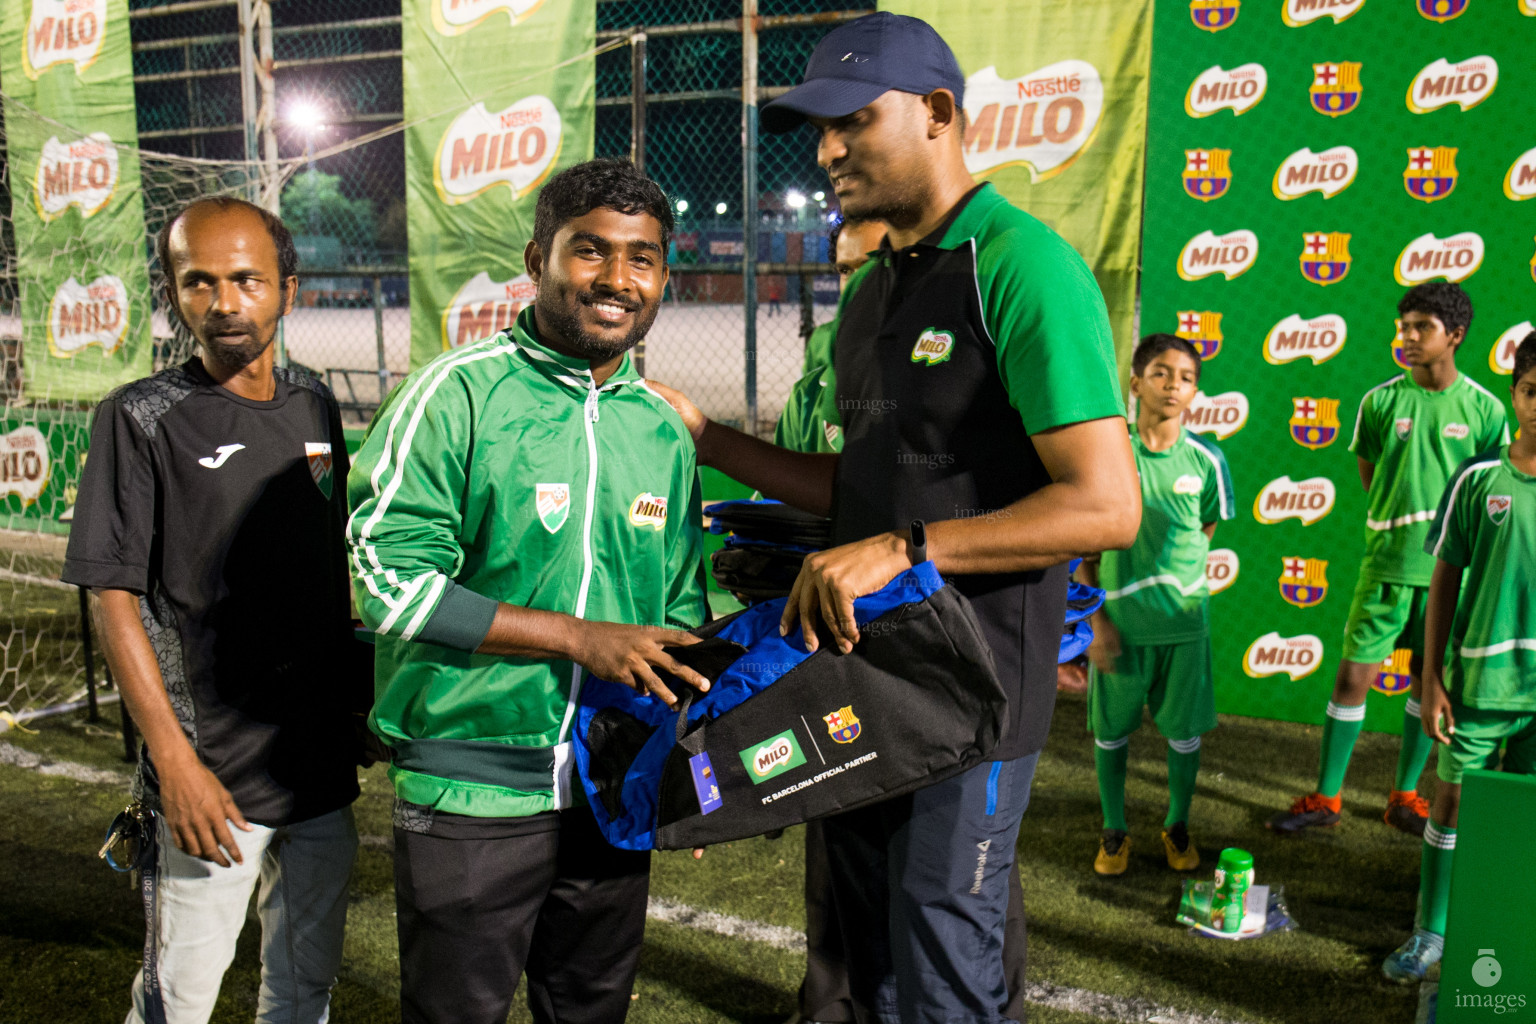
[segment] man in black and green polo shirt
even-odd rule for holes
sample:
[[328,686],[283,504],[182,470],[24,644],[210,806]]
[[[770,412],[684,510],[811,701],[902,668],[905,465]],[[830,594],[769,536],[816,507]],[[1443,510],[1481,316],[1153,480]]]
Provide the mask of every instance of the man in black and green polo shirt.
[[709,421],[673,392],[703,462],[806,510],[832,514],[834,548],[808,556],[780,627],[813,649],[818,617],[845,652],[859,640],[851,604],[919,561],[930,560],[971,601],[1009,696],[1009,727],[987,763],[910,795],[825,821],[839,914],[844,922],[853,999],[863,1019],[914,1021],[1007,1021],[1001,950],[1007,886],[1019,824],[1051,716],[1069,556],[1131,545],[1139,523],[1139,495],[1103,300],[1087,266],[1058,235],[984,185],[974,188],[962,154],[961,105],[965,80],[949,48],[924,21],[880,12],[841,26],[822,40],[809,60],[804,83],[763,109],[763,124],[769,131],[786,131],[808,120],[818,132],[818,162],[827,169],[845,216],[885,220],[889,234],[878,255],[853,278],[841,301],[834,349],[844,446],[841,455],[792,453]]

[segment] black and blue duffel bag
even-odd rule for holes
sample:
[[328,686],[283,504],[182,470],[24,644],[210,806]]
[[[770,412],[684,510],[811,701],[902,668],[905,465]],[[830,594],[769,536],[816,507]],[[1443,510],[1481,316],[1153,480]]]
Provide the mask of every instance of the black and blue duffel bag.
[[785,600],[765,602],[696,630],[705,642],[672,650],[712,681],[705,695],[662,674],[680,700],[681,712],[621,685],[587,676],[576,715],[576,766],[598,823],[611,845],[627,849],[681,849],[753,836],[911,792],[974,766],[994,748],[1006,725],[1007,701],[975,617],[966,599],[940,577],[932,563],[922,563],[854,604],[861,639],[850,654],[837,653],[829,635],[820,635],[817,653],[806,654],[799,629],[782,638],[777,630]]

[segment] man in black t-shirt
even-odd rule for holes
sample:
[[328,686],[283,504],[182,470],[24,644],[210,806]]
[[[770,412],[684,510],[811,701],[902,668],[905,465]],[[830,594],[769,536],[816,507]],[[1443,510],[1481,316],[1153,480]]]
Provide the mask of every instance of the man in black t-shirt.
[[157,241],[171,306],[199,343],[200,357],[112,391],[97,408],[63,573],[64,581],[90,587],[100,595],[106,656],[146,744],[139,780],[143,798],[160,809],[158,913],[152,922],[159,984],[135,978],[130,1024],[152,1017],[162,1001],[166,1024],[207,1021],[259,880],[263,970],[257,1020],[324,1021],[341,956],[347,885],[357,841],[351,813],[360,745],[353,721],[368,707],[371,660],[351,636],[344,530],[347,459],[336,401],[314,377],[274,366],[273,339],[295,298],[297,258],[290,234],[276,217],[240,199],[212,198],[192,203],[169,222]]

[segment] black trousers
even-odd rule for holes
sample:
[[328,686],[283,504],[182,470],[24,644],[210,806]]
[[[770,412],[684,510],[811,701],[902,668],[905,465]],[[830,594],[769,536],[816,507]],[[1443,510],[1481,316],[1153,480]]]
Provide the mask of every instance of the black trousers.
[[[811,821],[805,827],[805,885],[807,968],[799,993],[799,1009],[802,1020],[835,1024],[853,1024],[855,1017],[851,998],[842,927],[837,917],[822,821]],[[1016,866],[1010,873],[1007,913],[1003,942],[1003,963],[1009,996],[1005,1015],[1021,1022],[1026,1019],[1025,996],[1027,957],[1027,935],[1021,884]]]
[[649,853],[616,850],[603,839],[588,808],[562,811],[557,830],[492,839],[450,839],[395,829],[395,879],[401,971],[402,1024],[505,1024],[520,977],[526,970],[529,1008],[538,1024],[619,1024],[627,1014],[644,931],[649,875]]

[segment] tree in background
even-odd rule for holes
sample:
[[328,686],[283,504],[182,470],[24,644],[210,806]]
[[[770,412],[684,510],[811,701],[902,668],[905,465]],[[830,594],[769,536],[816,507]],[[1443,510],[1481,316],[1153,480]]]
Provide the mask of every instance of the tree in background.
[[374,250],[377,239],[377,213],[371,201],[365,198],[349,198],[341,192],[339,175],[307,169],[296,174],[284,188],[281,199],[282,217],[295,235],[328,236],[336,238],[344,248],[352,250]]

